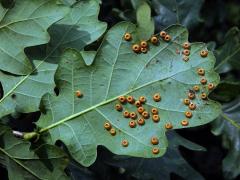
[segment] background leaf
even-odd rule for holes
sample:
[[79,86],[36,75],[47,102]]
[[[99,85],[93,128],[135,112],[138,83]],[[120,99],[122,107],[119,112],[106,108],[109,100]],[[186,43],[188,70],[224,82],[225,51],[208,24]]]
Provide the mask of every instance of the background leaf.
[[181,24],[189,28],[191,28],[198,24],[200,20],[199,14],[203,3],[203,0],[198,0],[194,1],[190,0],[153,0],[152,2],[152,6],[155,11],[157,15],[154,17],[156,25],[156,28],[159,30],[168,26],[175,23]]
[[240,167],[239,163],[240,157],[240,118],[239,120],[240,114],[240,104],[239,102],[240,98],[236,99],[236,100],[224,105],[223,108],[224,114],[212,123],[213,126],[212,131],[215,135],[221,135],[222,137],[222,141],[223,145],[227,150],[228,148],[228,153],[226,157],[224,158],[223,163],[223,169],[224,175],[226,179],[235,179],[240,173]]
[[0,141],[1,139],[0,148],[0,158],[4,159],[0,162],[3,163],[7,167],[9,180],[13,180],[16,179],[21,180],[32,179],[30,180],[39,179],[59,179],[63,180],[68,178],[64,171],[68,163],[68,159],[61,149],[60,149],[55,146],[44,144],[33,150],[30,149],[30,143],[26,141],[21,140],[14,137],[11,132],[6,126],[0,125]]
[[240,58],[240,30],[236,27],[232,27],[227,33],[224,40],[224,44],[219,48],[215,52],[217,60],[217,64],[215,69],[220,73],[225,73],[233,69],[240,69],[239,56]]
[[[208,57],[201,59],[199,54],[200,50],[205,49],[206,45],[199,43],[192,43],[190,59],[188,62],[183,61],[181,54],[176,53],[176,49],[182,50],[182,43],[187,41],[188,35],[186,29],[180,26],[174,26],[165,30],[173,37],[170,43],[160,40],[159,46],[149,45],[150,49],[147,54],[137,54],[132,52],[131,47],[131,43],[124,41],[123,37],[126,32],[134,33],[136,29],[135,26],[129,23],[120,23],[112,28],[105,37],[100,48],[97,53],[94,63],[90,66],[86,66],[82,61],[81,54],[71,49],[67,50],[63,56],[56,74],[56,83],[59,90],[59,95],[57,96],[46,94],[42,100],[43,113],[38,123],[41,134],[49,130],[51,137],[47,138],[55,141],[60,140],[66,145],[70,153],[77,161],[86,166],[88,166],[93,163],[96,157],[96,146],[103,145],[116,154],[150,158],[162,156],[165,153],[167,145],[165,124],[171,121],[174,129],[183,128],[180,121],[186,118],[184,112],[188,110],[187,106],[183,105],[183,99],[186,98],[189,91],[195,85],[199,85],[202,92],[210,93],[206,87],[200,84],[200,78],[196,71],[200,67],[205,68],[207,81],[217,85],[219,81],[219,77],[213,70],[215,60],[213,55],[210,51]],[[117,98],[121,95],[131,95],[135,97],[144,96],[147,98],[147,102],[144,106],[149,112],[152,107],[157,107],[161,118],[160,123],[155,123],[150,119],[146,121],[146,125],[133,128],[128,126],[129,121],[124,118],[121,113],[114,109],[115,104],[118,102]],[[193,116],[189,121],[189,127],[205,124],[211,121],[217,117],[221,111],[218,103],[210,100],[204,101],[199,98],[200,93],[196,93],[196,99],[192,101],[197,104],[197,109],[193,112]],[[157,155],[152,154],[152,147],[150,140],[152,136],[158,136],[160,144],[155,147],[160,148],[160,153]],[[108,120],[117,131],[116,136],[112,136],[102,126]],[[161,102],[154,102],[152,96],[157,92],[161,94],[162,98]],[[136,110],[136,106],[127,103],[124,108],[131,112]],[[130,142],[127,148],[121,146],[121,140],[126,139]],[[78,89],[83,93],[83,98],[78,98],[75,94]]]
[[13,74],[24,75],[31,73],[34,68],[24,52],[24,48],[37,45],[44,44],[48,42],[50,38],[47,32],[47,29],[50,25],[59,20],[65,15],[68,9],[64,7],[58,6],[54,1],[50,0],[16,0],[14,7],[11,9],[4,9],[1,4],[0,9],[0,40],[1,38],[0,47],[0,69],[9,72]]

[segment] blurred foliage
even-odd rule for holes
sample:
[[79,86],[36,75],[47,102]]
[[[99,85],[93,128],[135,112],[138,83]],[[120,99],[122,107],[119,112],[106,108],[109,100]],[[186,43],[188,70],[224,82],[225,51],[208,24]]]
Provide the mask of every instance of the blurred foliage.
[[115,15],[119,18],[123,20],[129,20],[135,22],[136,20],[135,11],[138,11],[139,6],[144,3],[148,3],[152,8],[152,15],[154,19],[155,23],[155,31],[160,31],[160,30],[169,26],[173,24],[181,24],[189,28],[191,28],[198,24],[201,21],[200,16],[200,10],[202,6],[203,2],[203,0],[198,0],[194,1],[190,0],[155,0],[149,1],[145,0],[133,0],[129,1],[125,0],[122,0],[121,3],[122,9],[114,8],[113,7],[113,11]]
[[226,73],[231,70],[236,69],[240,70],[240,60],[239,62],[240,56],[240,30],[236,27],[232,27],[227,33],[224,39],[224,44],[215,51],[215,53],[217,61],[216,67],[215,69],[220,73]]
[[220,84],[219,84],[217,88],[211,95],[211,97],[218,101],[223,102],[228,102],[232,100],[233,100],[239,96],[240,88],[240,82],[236,80],[231,79],[229,80],[222,80]]
[[152,0],[152,6],[155,11],[156,15],[154,17],[156,26],[156,30],[160,31],[159,30],[168,26],[175,23],[184,25],[185,26],[189,29],[193,28],[196,25],[201,21],[200,16],[200,11],[203,4],[203,0],[194,0],[196,1],[190,0]]
[[223,108],[224,114],[217,119],[212,125],[213,127],[212,132],[216,135],[221,135],[222,137],[222,144],[224,148],[228,149],[228,153],[226,157],[223,160],[223,169],[224,175],[226,179],[233,179],[237,177],[240,173],[240,120],[240,98],[238,98],[233,101],[229,103],[224,105]]

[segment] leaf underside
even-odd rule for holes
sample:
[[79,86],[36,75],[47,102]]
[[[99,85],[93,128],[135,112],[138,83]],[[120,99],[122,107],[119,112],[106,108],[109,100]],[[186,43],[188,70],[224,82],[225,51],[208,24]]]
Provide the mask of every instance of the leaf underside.
[[[165,31],[172,36],[172,41],[168,42],[161,40],[158,46],[150,45],[148,53],[144,54],[137,54],[132,52],[131,47],[131,43],[123,40],[123,37],[126,32],[134,33],[136,28],[133,24],[127,23],[120,23],[112,28],[106,35],[101,46],[96,55],[95,61],[91,66],[87,66],[82,60],[81,54],[74,50],[70,49],[65,51],[59,65],[56,75],[56,83],[60,92],[58,96],[46,94],[42,100],[45,110],[38,122],[41,134],[49,130],[51,138],[53,142],[60,140],[65,143],[70,153],[77,161],[86,166],[92,165],[96,157],[96,149],[98,145],[103,145],[116,154],[149,158],[162,156],[166,152],[167,144],[165,124],[171,122],[174,129],[183,128],[181,121],[186,118],[184,112],[189,111],[188,107],[183,104],[183,99],[186,98],[189,91],[195,85],[199,85],[200,91],[196,93],[196,97],[193,101],[197,106],[196,110],[192,111],[193,115],[187,127],[193,127],[208,123],[217,117],[221,110],[220,105],[214,101],[208,100],[203,100],[199,98],[201,92],[210,93],[206,85],[201,85],[200,81],[201,77],[197,73],[197,69],[201,67],[205,69],[205,78],[216,86],[219,82],[219,76],[213,70],[215,59],[211,51],[206,58],[202,58],[199,54],[200,50],[206,49],[206,45],[202,43],[191,43],[191,52],[188,63],[182,60],[182,54],[176,53],[176,50],[182,51],[182,43],[187,41],[188,35],[186,29],[180,26],[172,26]],[[121,95],[131,95],[136,99],[141,96],[145,96],[147,101],[143,106],[149,112],[153,106],[158,108],[160,119],[158,123],[153,122],[151,118],[147,119],[145,125],[134,128],[129,127],[129,119],[124,118],[121,112],[115,110],[115,104],[120,102],[116,99]],[[110,122],[116,130],[116,135],[112,136],[103,126],[105,122]],[[122,107],[130,112],[136,112],[136,106],[130,104],[126,104]],[[156,93],[160,93],[162,98],[161,102],[155,102],[152,97]],[[151,139],[154,135],[160,139],[158,145],[151,145]],[[74,94],[78,89],[84,94],[80,99]],[[158,147],[160,150],[159,154],[152,154],[153,147]],[[127,140],[129,143],[128,148],[121,145],[122,140]]]
[[52,93],[55,85],[54,80],[54,75],[57,69],[57,65],[39,61],[34,61],[35,65],[37,66],[41,63],[38,69],[38,72],[31,74],[27,76],[14,76],[6,74],[0,71],[1,81],[3,88],[4,95],[2,99],[0,99],[0,118],[5,116],[16,111],[26,113],[30,112],[34,112],[38,110],[40,101],[42,96],[47,92]]
[[[3,96],[0,100],[0,118],[16,111],[26,113],[38,111],[41,98],[45,93],[53,93],[55,85],[54,80],[54,75],[56,71],[57,65],[52,63],[59,62],[60,55],[66,47],[70,47],[74,48],[78,43],[80,51],[83,47],[91,43],[100,37],[106,29],[106,24],[98,21],[97,17],[99,10],[99,4],[93,0],[89,1],[76,3],[75,5],[70,8],[69,14],[60,21],[53,27],[50,28],[50,32],[52,40],[47,46],[47,52],[43,58],[36,57],[36,54],[31,54],[31,60],[32,58],[35,69],[28,74],[23,76],[15,76],[4,72],[0,72],[1,81],[3,89]],[[83,60],[85,60],[87,64],[91,64],[94,58],[89,56]],[[58,28],[55,34],[51,31],[57,26]],[[25,6],[20,3],[14,7]],[[94,57],[95,52],[86,52],[89,53]],[[41,52],[40,49],[36,48],[37,52],[37,53]],[[24,12],[21,12],[19,17],[23,16]],[[57,7],[60,9],[63,7],[59,6]],[[60,15],[62,19],[64,14]],[[67,40],[71,40],[70,41],[66,44]]]

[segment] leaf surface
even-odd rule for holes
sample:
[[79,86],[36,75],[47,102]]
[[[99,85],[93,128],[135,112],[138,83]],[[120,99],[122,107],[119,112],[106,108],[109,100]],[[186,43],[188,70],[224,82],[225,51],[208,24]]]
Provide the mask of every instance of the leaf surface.
[[[191,50],[190,60],[186,62],[182,60],[182,54],[176,53],[176,50],[182,51],[182,43],[187,41],[188,35],[186,29],[180,26],[173,26],[165,30],[172,36],[172,41],[168,42],[161,40],[158,46],[150,45],[148,53],[144,54],[137,54],[132,52],[130,43],[122,39],[126,32],[134,33],[137,29],[133,24],[127,23],[120,23],[112,28],[106,35],[92,65],[88,66],[83,62],[81,54],[74,50],[70,49],[65,52],[62,58],[56,74],[56,83],[59,90],[59,96],[47,94],[42,98],[42,104],[45,109],[38,123],[41,133],[49,131],[53,142],[60,140],[64,142],[72,156],[83,165],[88,166],[93,163],[96,157],[96,149],[98,145],[103,145],[116,154],[150,158],[162,156],[166,152],[167,144],[165,124],[172,123],[174,129],[184,128],[181,124],[182,119],[186,119],[185,112],[189,110],[187,106],[183,104],[183,99],[187,97],[189,91],[195,85],[199,85],[201,91],[196,93],[196,97],[193,101],[197,106],[196,110],[192,111],[193,116],[189,121],[188,127],[193,127],[208,123],[217,117],[221,110],[220,105],[214,101],[208,100],[203,100],[199,98],[201,92],[210,93],[205,85],[200,84],[201,77],[197,74],[197,68],[205,68],[205,76],[207,80],[215,85],[219,84],[219,75],[213,71],[215,60],[212,52],[209,52],[208,57],[203,58],[198,54],[201,50],[206,49],[206,45],[202,43],[192,43]],[[129,119],[124,118],[122,112],[115,111],[115,104],[120,102],[116,99],[120,96],[130,95],[137,99],[141,96],[145,96],[147,101],[143,106],[149,113],[153,107],[158,108],[160,119],[158,123],[153,122],[151,118],[147,119],[145,125],[134,128],[129,127]],[[103,128],[105,122],[110,122],[116,131],[116,136],[111,136],[109,132]],[[124,110],[131,112],[136,112],[136,106],[130,103],[123,105]],[[157,136],[159,139],[159,144],[154,146],[151,143],[151,136]],[[160,93],[162,99],[159,103],[153,100],[154,93]],[[152,154],[153,147],[158,147],[160,150],[159,154]],[[121,142],[126,139],[129,143],[128,147],[122,147]],[[74,94],[80,90],[84,95],[80,98]]]
[[34,68],[28,58],[24,52],[24,48],[28,47],[42,44],[46,44],[50,38],[47,30],[50,25],[64,17],[67,12],[68,8],[63,7],[56,5],[55,1],[49,0],[17,0],[13,8],[9,9],[5,9],[0,5],[0,55],[0,69],[9,72],[13,74],[24,75],[31,73]]

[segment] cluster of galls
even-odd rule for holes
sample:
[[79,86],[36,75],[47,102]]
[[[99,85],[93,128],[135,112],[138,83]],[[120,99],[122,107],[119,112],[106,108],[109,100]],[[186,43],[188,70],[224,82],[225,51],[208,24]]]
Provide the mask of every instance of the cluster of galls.
[[[150,42],[154,45],[158,45],[159,43],[159,38],[161,38],[165,41],[168,42],[171,40],[171,36],[164,31],[161,31],[159,34],[155,35],[153,35],[150,39],[146,41],[144,40],[142,41],[138,44],[133,44],[132,46],[132,50],[136,53],[147,53],[149,49],[149,47],[148,43]],[[182,44],[183,52],[182,50],[183,57],[183,59],[186,63],[189,59],[189,56],[191,52],[191,46],[189,42],[186,42]],[[124,38],[127,41],[131,41],[132,39],[132,35],[129,33],[125,33]],[[208,51],[206,50],[201,50],[200,52],[200,56],[203,57],[207,57],[208,53]],[[177,48],[176,53],[179,54],[180,54],[180,52]]]
[[[189,56],[191,52],[191,44],[188,42],[186,42],[182,44],[183,52],[182,50],[183,57],[183,59],[186,63],[189,59]],[[200,56],[204,58],[208,56],[208,51],[206,50],[201,50],[200,52]],[[177,53],[181,53],[177,50],[176,51]]]
[[[167,42],[171,40],[171,36],[164,31],[162,31],[158,34],[160,35],[153,35],[150,39],[146,41],[144,40],[139,43],[141,44],[133,44],[132,46],[132,50],[136,53],[147,53],[149,48],[148,42],[150,41],[153,45],[158,45],[159,43],[159,37],[157,36],[160,36],[163,40]],[[124,36],[124,39],[127,41],[131,41],[132,39],[132,35],[130,33],[126,33]]]
[[[197,107],[197,105],[192,101],[196,98],[196,94],[200,91],[200,87],[198,85],[194,85],[192,89],[190,89],[187,96],[189,97],[185,99],[184,98],[183,102],[187,107],[188,105],[189,111],[186,111],[185,114],[186,118],[188,118],[188,119],[182,120],[181,123],[183,126],[187,126],[189,123],[189,121],[188,121],[193,115],[191,111],[194,111]],[[197,69],[197,73],[200,77],[201,76],[200,82],[202,85],[206,85],[207,84],[207,80],[204,76],[205,74],[205,70],[203,68],[199,68]],[[198,97],[201,98],[203,100],[207,100],[207,94],[205,92],[201,92],[200,96]],[[208,90],[213,90],[215,86],[214,85],[213,83],[209,83],[207,86]]]
[[189,42],[185,42],[185,44],[184,42],[182,46],[183,48],[183,52],[182,50],[183,58],[183,59],[186,63],[189,59],[189,58],[191,46]]
[[[143,106],[143,105],[146,101],[146,98],[143,96],[139,97],[138,101],[137,99],[136,101],[133,96],[129,96],[125,97],[124,96],[120,96],[118,99],[120,103],[115,105],[115,109],[118,111],[122,111],[124,112],[123,113],[123,117],[131,119],[129,123],[129,127],[134,128],[135,128],[137,124],[141,126],[145,124],[145,120],[150,118],[150,114]],[[138,114],[135,112],[130,112],[126,110],[123,111],[123,108],[123,106],[122,105],[126,103],[129,103],[135,105],[137,109]],[[151,110],[152,118],[153,122],[159,122],[160,118],[158,114],[158,112],[157,108],[152,108]],[[157,93],[153,95],[153,99],[155,102],[159,102],[161,99],[161,97],[159,93]],[[134,120],[138,119],[137,122]],[[139,119],[138,116],[138,115],[140,115]]]
[[[129,127],[134,129],[137,125],[142,126],[145,124],[145,120],[149,119],[151,116],[153,122],[156,123],[160,121],[160,117],[158,113],[158,109],[154,107],[154,108],[151,109],[151,112],[148,112],[143,106],[147,100],[144,96],[139,97],[137,100],[132,96],[120,96],[118,99],[119,103],[115,104],[115,108],[117,111],[122,112],[123,117],[129,119]],[[116,135],[116,131],[111,125],[109,122],[105,122],[104,127],[110,134],[114,136]],[[127,103],[131,104],[135,106],[137,110],[137,112],[130,112],[126,110],[124,110],[123,105],[125,104]],[[153,145],[157,145],[160,143],[159,142],[158,138],[154,136],[150,139],[150,143]],[[153,99],[156,103],[157,102],[161,101],[161,97],[159,93],[157,93],[153,95]],[[122,139],[122,146],[126,148],[129,144],[128,140],[124,139],[123,141]],[[158,154],[160,150],[159,149],[158,147],[153,147],[152,152],[154,154]]]
[[[205,70],[202,68],[201,68],[197,69],[197,71],[198,75],[202,78],[200,78],[200,82],[202,85],[206,85],[208,81],[207,80],[204,76],[205,76]],[[213,83],[209,83],[207,86],[208,90],[213,90],[215,86],[214,85]],[[200,96],[203,98],[201,99],[206,99],[205,95]]]

